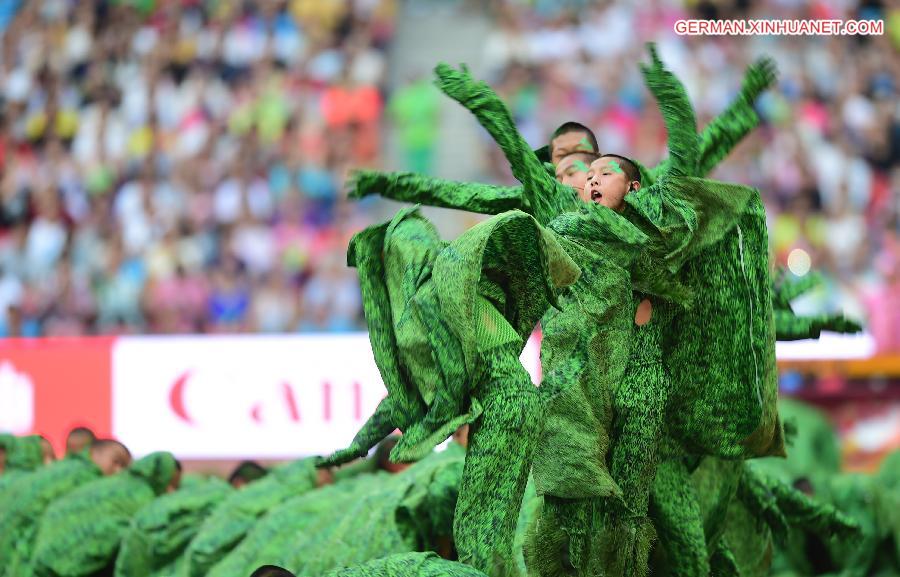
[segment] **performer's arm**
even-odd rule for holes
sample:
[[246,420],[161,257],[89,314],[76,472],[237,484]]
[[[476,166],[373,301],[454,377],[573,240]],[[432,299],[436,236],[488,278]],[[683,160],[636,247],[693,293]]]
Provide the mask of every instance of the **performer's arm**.
[[655,98],[662,114],[667,131],[669,158],[660,176],[696,176],[699,156],[699,141],[696,131],[696,120],[694,111],[683,85],[677,77],[665,67],[658,55],[655,45],[651,44],[648,46],[653,64],[640,66],[646,85]]
[[[765,56],[754,62],[746,71],[740,93],[727,109],[706,126],[699,137],[699,156],[696,176],[705,177],[724,159],[745,136],[758,126],[760,120],[754,108],[754,104],[757,98],[774,83],[777,77],[777,71],[774,61]],[[670,161],[667,159],[649,171],[655,177],[665,172]]]
[[435,69],[437,86],[446,94],[461,104],[474,114],[479,122],[489,133],[502,150],[510,164],[514,176],[523,186],[523,209],[530,213],[542,224],[546,224],[560,213],[576,208],[579,202],[574,190],[557,182],[519,133],[505,104],[486,83],[475,81],[465,69],[459,71],[442,62]]
[[515,209],[523,209],[522,187],[507,187],[484,184],[445,180],[408,172],[383,172],[367,170],[360,170],[354,172],[348,184],[350,198],[360,198],[373,194],[378,194],[386,198],[403,202],[410,202],[439,207],[463,210],[485,214],[496,214]]

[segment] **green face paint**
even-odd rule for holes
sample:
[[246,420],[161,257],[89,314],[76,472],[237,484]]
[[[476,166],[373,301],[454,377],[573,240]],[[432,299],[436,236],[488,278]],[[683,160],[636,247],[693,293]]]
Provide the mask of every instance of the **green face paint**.
[[572,163],[578,170],[579,171],[584,172],[588,172],[589,168],[587,164],[580,160],[576,160]]
[[586,136],[579,141],[579,144],[576,150],[585,150],[593,152],[593,148],[592,144],[588,140]]
[[609,162],[609,165],[613,171],[613,172],[621,174],[624,174],[624,172],[620,166],[617,161],[613,160]]

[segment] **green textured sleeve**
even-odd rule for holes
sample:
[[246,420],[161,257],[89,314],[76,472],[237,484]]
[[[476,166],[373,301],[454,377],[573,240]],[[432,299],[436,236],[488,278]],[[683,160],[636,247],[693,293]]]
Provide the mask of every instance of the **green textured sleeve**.
[[507,187],[484,184],[445,180],[408,172],[383,172],[367,170],[361,170],[353,173],[349,186],[349,198],[360,198],[373,194],[397,201],[417,203],[429,206],[463,210],[484,214],[495,214],[523,207],[523,187]]
[[659,175],[678,176],[697,176],[697,166],[699,153],[695,113],[683,85],[675,75],[665,68],[658,55],[655,45],[651,44],[647,46],[651,54],[652,64],[640,66],[646,85],[655,98],[662,114],[668,135],[668,146],[669,158],[664,172]]
[[[746,71],[741,91],[728,107],[704,128],[699,137],[699,152],[697,170],[697,176],[706,176],[726,157],[730,154],[736,145],[759,124],[759,118],[753,106],[758,96],[775,82],[777,76],[774,62],[766,56],[754,62]],[[654,178],[666,171],[670,161],[666,159],[649,172]]]
[[574,190],[557,182],[517,130],[507,106],[486,83],[475,81],[465,69],[459,71],[442,62],[435,69],[437,86],[448,96],[457,101],[472,113],[500,147],[510,164],[514,176],[523,186],[523,205],[520,209],[531,214],[544,226],[560,213],[577,208],[579,202]]

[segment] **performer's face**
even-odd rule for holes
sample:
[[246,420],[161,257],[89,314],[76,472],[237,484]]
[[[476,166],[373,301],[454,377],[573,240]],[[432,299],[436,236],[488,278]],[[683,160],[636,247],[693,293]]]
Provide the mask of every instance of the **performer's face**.
[[624,171],[620,165],[620,160],[613,157],[600,157],[592,163],[587,174],[585,193],[589,200],[603,205],[620,212],[624,206],[624,196],[631,190],[636,190],[640,188],[640,183],[636,181],[629,181]]
[[562,159],[556,166],[556,179],[563,184],[572,187],[577,191],[580,198],[584,201],[589,202],[590,198],[585,194],[585,186],[589,167],[587,163],[591,161],[587,155],[579,154],[573,154]]
[[565,157],[577,152],[599,152],[594,150],[587,133],[582,131],[574,131],[561,134],[551,140],[550,146],[551,150],[551,161],[555,166]]

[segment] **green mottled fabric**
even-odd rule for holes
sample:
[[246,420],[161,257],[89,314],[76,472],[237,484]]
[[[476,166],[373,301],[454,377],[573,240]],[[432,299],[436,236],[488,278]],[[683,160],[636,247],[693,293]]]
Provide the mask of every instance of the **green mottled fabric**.
[[362,564],[333,570],[325,573],[325,577],[485,577],[485,574],[465,564],[444,559],[431,552],[391,554]]
[[217,478],[190,481],[189,487],[182,487],[173,493],[162,495],[141,509],[135,516],[122,541],[115,565],[115,577],[148,577],[155,575],[171,573],[170,568],[179,558],[204,521],[234,489],[226,482]]
[[448,450],[430,455],[403,471],[393,475],[382,473],[358,477],[288,500],[261,519],[238,547],[208,573],[211,577],[249,574],[257,565],[274,564],[288,568],[298,574],[319,575],[333,568],[361,563],[380,556],[433,548],[438,537],[450,535],[465,455],[458,445],[451,444]]
[[34,548],[33,569],[35,577],[65,577],[88,576],[111,565],[115,559],[120,543],[136,513],[160,494],[164,492],[176,473],[176,461],[170,453],[153,453],[133,463],[130,468],[118,474],[87,483],[52,504],[47,510],[40,523]]
[[[522,142],[515,130],[505,108],[488,87],[474,83],[464,74],[460,74],[447,67],[438,67],[439,86],[452,97],[461,102],[474,113],[482,124],[498,142],[510,161],[515,176],[523,183],[522,196],[527,200],[523,204],[533,211],[539,221],[546,222],[562,210],[571,210],[577,207],[574,193],[554,181],[540,162]],[[667,203],[665,207],[673,206],[677,209],[660,214],[663,203],[659,201],[658,193],[649,187],[642,195],[651,201],[636,204],[635,211],[656,227],[659,246],[664,249],[670,270],[676,270],[691,255],[717,241],[721,236],[720,230],[725,229],[729,211],[719,209],[722,205],[740,207],[741,199],[740,191],[728,190],[729,194],[719,194],[724,199],[715,207],[702,215],[711,217],[698,220],[694,206],[703,206],[703,187],[686,180],[684,185],[676,179],[690,172],[683,167],[690,164],[677,153],[673,157],[672,180],[676,187],[695,187],[689,198],[694,202]],[[599,395],[585,395],[587,402],[569,402],[560,395],[554,401],[565,411],[579,411],[579,416],[564,415],[563,419],[577,424],[574,428],[560,427],[562,442],[571,444],[571,430],[581,428],[586,433],[583,437],[588,448],[593,449],[599,441],[605,443],[602,431],[608,431],[611,416],[610,405],[610,393],[618,383],[614,380],[599,389],[603,392]],[[572,458],[573,452],[562,450],[548,450],[540,453],[535,464],[535,477],[540,487],[542,480],[558,484],[561,480],[576,491],[604,491],[607,495],[617,493],[615,486],[612,482],[602,482],[603,478],[610,479],[603,460],[591,459],[599,469],[599,474],[583,470],[586,460],[573,454],[581,477],[576,478],[560,472],[558,467],[544,467],[550,474],[540,475],[542,454],[548,456],[548,460]],[[618,283],[614,288],[615,292],[624,292],[620,302],[631,304],[629,280],[638,284],[643,280],[639,272],[649,272],[646,278],[651,280],[645,286],[654,288],[663,287],[670,288],[676,283],[656,281],[667,268],[646,266],[630,278],[625,274],[619,277],[625,283]],[[634,309],[630,306],[609,307],[608,301],[600,306],[608,313],[614,310],[622,324],[610,323],[614,329],[618,325],[620,342],[628,340]],[[576,380],[570,377],[583,371],[584,365],[579,359],[558,355],[568,366],[557,373],[561,382],[570,383]],[[557,313],[551,312],[543,324],[545,333],[544,351],[553,348],[553,317]],[[685,120],[680,117],[685,107],[674,106],[668,109],[672,127],[677,129]],[[696,146],[692,123],[687,123],[684,138],[676,139],[676,146],[690,147],[691,138]],[[569,329],[569,334],[575,336],[560,339],[570,352],[579,350],[588,351],[589,347],[571,347],[571,342],[585,336]],[[642,471],[644,485],[648,485],[653,476],[652,465],[654,458],[651,453],[649,467],[638,465],[633,469]],[[581,267],[584,281],[587,268],[575,253],[579,247],[562,244]],[[552,370],[547,370],[549,363],[545,362],[545,382],[542,387],[554,393]],[[566,226],[557,224],[550,228],[566,239]],[[615,343],[616,332],[601,335],[606,341]],[[601,444],[601,451],[588,450],[587,454],[603,456],[605,449]],[[609,259],[596,259],[594,263],[608,266]],[[609,367],[608,359],[602,359],[596,366]],[[571,291],[581,299],[582,294],[577,285]],[[627,347],[610,346],[606,350],[627,350]],[[631,463],[630,458],[622,457],[618,462]],[[600,293],[595,283],[590,283],[591,288]],[[624,359],[618,369],[612,368],[613,372],[622,370]],[[657,187],[657,191],[669,185],[665,183]],[[750,195],[744,191],[743,198],[745,202]],[[661,415],[663,409],[657,408],[654,413]],[[599,274],[605,276],[610,273],[600,270]],[[638,447],[626,443],[622,447]],[[597,329],[588,329],[596,335]],[[457,196],[465,193],[458,189]],[[555,411],[551,407],[551,420]],[[583,419],[585,413],[592,418]],[[551,426],[547,428],[551,436],[552,432]],[[640,450],[631,452],[640,455]],[[676,220],[679,214],[683,220]],[[635,546],[635,551],[643,548]],[[583,478],[588,482],[579,482]],[[648,488],[641,491],[646,494]]]
[[231,494],[206,518],[187,548],[182,570],[184,576],[198,577],[205,576],[211,567],[221,560],[239,544],[262,516],[288,499],[316,488],[317,476],[314,459],[302,459],[276,467],[265,477],[246,486]]
[[[774,62],[771,58],[763,57],[754,62],[746,70],[740,92],[734,101],[707,126],[699,136],[699,155],[697,161],[698,174],[703,175],[709,174],[719,163],[727,157],[737,144],[759,124],[759,118],[754,108],[754,103],[760,95],[773,85],[777,77],[777,70]],[[667,170],[670,159],[649,170],[642,170],[642,185],[648,186]]]
[[101,472],[85,453],[71,455],[62,460],[57,461],[35,472],[22,481],[10,487],[0,503],[0,569],[0,574],[9,577],[22,577],[31,573],[28,564],[31,559],[36,535],[40,521],[48,506],[84,484],[101,477]]
[[[335,464],[360,456],[395,428],[405,431],[390,457],[397,462],[419,459],[463,423],[471,423],[470,444],[456,514],[455,538],[460,558],[486,570],[496,553],[509,559],[518,512],[541,420],[538,393],[519,360],[524,343],[543,313],[557,300],[557,290],[575,281],[580,271],[564,251],[553,232],[540,226],[534,218],[518,211],[504,213],[479,224],[449,244],[440,240],[434,227],[413,208],[401,210],[389,224],[365,230],[352,240],[347,260],[358,268],[372,349],[389,394],[348,449],[335,454],[321,464]],[[485,486],[494,487],[490,499],[484,497]]]
[[20,437],[11,436],[6,441],[6,460],[5,469],[0,478],[0,504],[4,493],[19,480],[27,476],[43,464],[43,450],[40,436],[35,435]]

